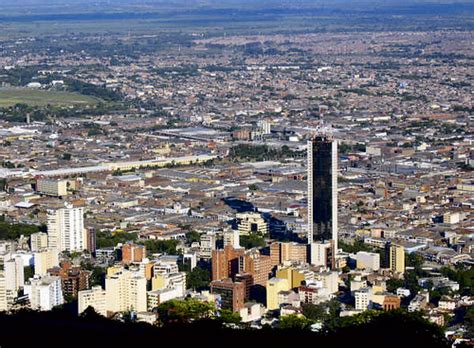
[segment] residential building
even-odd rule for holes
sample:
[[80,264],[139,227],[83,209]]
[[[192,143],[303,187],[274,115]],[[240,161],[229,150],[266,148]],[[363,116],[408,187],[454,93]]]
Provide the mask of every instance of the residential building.
[[380,268],[380,254],[376,253],[361,251],[359,251],[356,255],[356,267],[359,269],[365,269],[371,271],[378,271]]
[[244,256],[240,260],[244,264],[239,268],[243,271],[252,275],[254,285],[258,285],[265,286],[269,278],[272,268],[271,260],[270,256],[266,255],[262,255],[259,250],[255,249],[250,250],[246,251]]
[[364,311],[371,308],[372,306],[372,302],[371,298],[372,294],[372,289],[367,287],[366,288],[362,288],[354,292],[355,302],[355,309],[360,311]]
[[46,275],[49,269],[59,266],[59,257],[57,249],[44,249],[34,253],[34,265],[35,275]]
[[147,282],[145,277],[128,270],[122,269],[122,270],[107,276],[105,281],[106,299],[106,305],[107,311],[114,312],[122,312],[132,310],[138,312],[147,310]]
[[68,190],[71,185],[70,181],[63,179],[57,179],[41,178],[36,181],[36,191],[43,194],[58,197],[60,197],[68,195]]
[[47,311],[51,310],[54,307],[63,304],[64,302],[61,285],[61,279],[58,277],[46,275],[47,276],[38,276],[36,274],[34,278],[30,278],[28,283],[25,284],[24,289],[24,293],[29,297],[31,308],[36,310]]
[[22,259],[20,256],[16,256],[4,262],[4,269],[5,285],[8,297],[10,301],[17,297],[18,292],[20,288],[23,288],[24,284],[24,264]]
[[239,312],[244,307],[245,299],[245,284],[238,282],[234,282],[230,279],[211,281],[211,293],[220,295],[221,300],[220,305],[221,308],[231,310],[235,312]]
[[43,232],[38,232],[31,235],[30,236],[30,247],[32,252],[36,252],[44,249],[48,247],[48,234]]
[[205,233],[207,234],[202,234],[200,237],[200,257],[204,259],[211,259],[213,254],[213,252],[216,248],[216,238],[215,234],[211,233]]
[[238,230],[229,229],[223,232],[223,234],[224,246],[229,245],[236,249],[240,248],[240,235]]
[[106,291],[100,286],[95,286],[88,290],[82,290],[78,292],[78,313],[80,314],[86,310],[89,306],[93,308],[98,314],[105,316],[107,315],[106,298]]
[[333,240],[323,242],[319,242],[319,241],[311,243],[310,247],[311,249],[311,264],[316,266],[320,266],[330,268],[334,267],[335,263],[335,255],[334,253],[336,249],[334,247]]
[[397,273],[403,274],[405,271],[405,252],[404,247],[399,245],[393,244],[388,244],[387,252],[389,260],[388,265],[389,263],[389,267],[392,272]]
[[290,282],[286,279],[276,278],[272,278],[267,281],[267,285],[266,287],[267,293],[266,298],[267,306],[266,306],[268,310],[274,310],[279,309],[278,294],[282,291],[286,291],[290,290]]
[[243,248],[239,249],[236,249],[229,245],[225,245],[223,250],[212,250],[212,280],[220,280],[234,277],[240,271],[239,266],[240,257],[243,257],[245,251]]
[[138,245],[131,242],[129,242],[122,246],[122,261],[124,264],[137,263],[141,262],[145,258],[146,254],[145,246],[141,245]]
[[6,281],[4,273],[4,271],[0,271],[0,312],[7,311],[8,309],[7,293],[6,286]]
[[307,245],[297,243],[293,242],[274,242],[270,244],[270,254],[273,267],[274,266],[281,264],[285,262],[295,262],[306,263],[308,250]]
[[84,211],[83,207],[76,207],[66,203],[64,208],[48,210],[47,228],[48,232],[48,244],[50,248],[57,248],[60,252],[65,251],[73,252],[77,251],[81,252],[86,249],[86,232],[84,228]]
[[83,269],[79,266],[74,266],[69,262],[64,261],[60,263],[60,267],[55,267],[48,270],[48,273],[53,276],[57,276],[61,278],[62,290],[64,297],[69,297],[76,298],[79,291],[88,289],[91,272]]

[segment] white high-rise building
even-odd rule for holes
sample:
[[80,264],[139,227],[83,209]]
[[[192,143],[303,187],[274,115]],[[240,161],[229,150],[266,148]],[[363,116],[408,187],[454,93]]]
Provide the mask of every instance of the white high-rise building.
[[363,288],[358,290],[354,292],[355,300],[355,309],[360,311],[364,311],[371,308],[372,304],[372,290],[369,288]]
[[269,121],[263,120],[261,121],[259,121],[258,124],[260,126],[262,133],[262,134],[266,135],[271,134],[271,123]]
[[59,266],[59,257],[57,249],[45,249],[34,253],[34,263],[35,275],[39,275],[41,276],[47,274],[47,270],[54,267]]
[[9,310],[8,309],[7,295],[6,286],[6,280],[3,271],[0,271],[0,312]]
[[48,247],[59,249],[59,252],[66,251],[78,251],[80,252],[87,248],[86,241],[86,231],[84,228],[84,217],[83,219],[84,209],[81,207],[74,207],[66,203],[64,208],[53,210],[48,210],[48,219],[47,223],[48,231]]
[[107,311],[116,312],[122,312],[130,310],[137,312],[147,311],[147,279],[141,275],[135,273],[125,269],[108,276],[107,276],[105,285],[106,297],[106,307]]
[[36,252],[43,249],[48,247],[48,234],[43,232],[39,232],[32,234],[30,237],[30,244],[31,250],[32,252]]
[[100,285],[92,287],[90,290],[83,290],[78,292],[78,313],[80,314],[86,310],[90,306],[99,314],[106,316],[107,309],[106,308],[106,292]]
[[50,310],[54,307],[63,304],[64,302],[61,285],[61,278],[54,276],[46,276],[42,277],[36,276],[34,278],[30,278],[29,283],[25,284],[24,289],[25,295],[28,295],[32,309],[46,311]]
[[378,271],[380,268],[380,254],[376,253],[360,251],[356,254],[357,269],[364,269],[374,271]]
[[233,248],[238,249],[240,248],[240,235],[238,230],[230,229],[225,231],[224,230],[223,236],[224,246],[227,245],[231,245]]
[[216,249],[216,238],[215,234],[211,233],[205,233],[207,234],[202,234],[200,237],[200,250],[199,254],[200,258],[209,259],[212,257],[212,251]]
[[338,227],[338,202],[337,185],[338,165],[337,167],[338,155],[337,142],[332,136],[326,135],[319,135],[308,141],[307,163],[308,203],[308,230],[307,234],[308,242],[312,247],[314,242],[325,243],[332,242],[332,256],[337,249]]
[[16,256],[7,261],[4,262],[4,274],[5,278],[7,295],[10,299],[17,298],[18,290],[24,286],[24,266],[22,258],[20,256]]
[[321,266],[330,268],[334,261],[334,257],[333,253],[334,249],[331,241],[321,242],[318,241],[311,244],[311,264],[317,266]]

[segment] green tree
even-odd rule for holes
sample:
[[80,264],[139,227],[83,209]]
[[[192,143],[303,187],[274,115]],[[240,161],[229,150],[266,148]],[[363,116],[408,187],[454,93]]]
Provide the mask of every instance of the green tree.
[[158,320],[162,325],[179,324],[187,323],[194,320],[210,318],[215,314],[215,307],[212,303],[203,302],[193,298],[189,298],[184,300],[180,300],[174,299],[161,304],[155,309],[158,314]]
[[35,274],[34,267],[32,266],[25,266],[24,269],[24,277],[25,281],[26,281],[31,278],[33,278],[34,274]]
[[230,310],[225,309],[221,309],[223,310],[220,310],[217,318],[216,319],[224,323],[241,324],[242,319],[239,313],[234,312]]
[[174,240],[147,240],[139,242],[145,246],[148,253],[165,253],[171,255],[177,255],[177,252],[176,247],[178,246],[179,242],[180,241]]
[[258,190],[258,186],[256,184],[252,184],[248,186],[248,189],[251,191],[256,191]]
[[119,243],[123,244],[129,241],[136,241],[138,237],[136,233],[129,233],[125,232],[112,234],[110,231],[99,231],[96,235],[96,244],[97,248],[114,247]]
[[387,291],[391,292],[395,292],[397,288],[403,287],[405,284],[405,283],[402,279],[398,279],[390,278],[386,283]]
[[256,247],[258,248],[265,247],[266,243],[264,237],[260,236],[256,234],[251,234],[249,235],[244,235],[240,237],[240,245],[245,248],[248,249]]
[[200,240],[200,235],[198,232],[194,231],[189,231],[191,232],[186,233],[186,242],[189,246],[190,245],[195,242],[199,242]]
[[28,236],[32,234],[40,231],[40,227],[36,225],[22,224],[12,224],[4,221],[0,221],[0,240],[14,240],[18,239],[21,235]]
[[196,266],[192,271],[187,274],[186,279],[186,285],[188,289],[194,289],[198,291],[209,288],[209,286],[211,279],[211,274],[210,270]]
[[280,319],[279,325],[280,329],[302,330],[310,329],[308,328],[315,322],[303,316],[298,316],[294,314],[292,314],[290,315],[281,316]]

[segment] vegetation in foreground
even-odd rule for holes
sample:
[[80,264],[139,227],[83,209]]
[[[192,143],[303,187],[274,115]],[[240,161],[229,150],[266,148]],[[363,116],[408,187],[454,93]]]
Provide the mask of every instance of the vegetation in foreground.
[[[407,313],[402,311],[380,312],[376,315],[370,312],[358,316],[339,319],[332,329],[317,333],[289,323],[285,324],[285,329],[273,329],[267,326],[260,330],[243,329],[239,330],[226,328],[222,320],[215,320],[198,317],[191,325],[188,321],[168,323],[162,327],[156,327],[146,324],[114,321],[102,317],[89,310],[79,317],[63,309],[48,312],[20,311],[12,315],[0,314],[0,324],[2,331],[0,343],[7,348],[13,343],[16,347],[32,345],[39,337],[43,337],[49,331],[52,339],[48,339],[48,346],[99,346],[105,343],[109,346],[123,346],[148,342],[156,344],[160,342],[179,342],[180,347],[189,344],[193,346],[220,346],[235,342],[239,344],[258,344],[263,343],[267,346],[293,345],[297,342],[311,342],[316,346],[344,347],[363,342],[365,347],[424,347],[437,348],[448,347],[440,328],[424,320],[419,314]],[[19,342],[18,331],[19,327],[27,329],[27,335],[23,335]],[[393,328],[399,326],[401,322],[404,328],[395,333]],[[175,317],[177,312],[172,312]]]

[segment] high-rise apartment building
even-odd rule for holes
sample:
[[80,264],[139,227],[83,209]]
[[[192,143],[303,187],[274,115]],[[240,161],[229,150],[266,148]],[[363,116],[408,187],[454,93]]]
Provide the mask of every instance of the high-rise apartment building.
[[50,248],[57,248],[60,252],[65,251],[77,251],[81,252],[87,248],[86,241],[86,232],[84,228],[84,211],[83,207],[76,207],[66,203],[64,208],[56,209],[49,209],[48,212],[47,226],[48,234],[48,244]]
[[96,232],[94,228],[87,228],[86,231],[86,243],[85,241],[86,249],[92,254],[96,252]]
[[142,261],[146,256],[145,246],[141,245],[134,244],[134,243],[129,242],[122,246],[122,262],[126,264],[143,262]]
[[55,267],[48,270],[48,273],[53,276],[57,276],[61,278],[61,282],[62,286],[63,296],[73,297],[77,297],[79,291],[89,289],[90,277],[91,272],[83,269],[77,266],[73,266],[70,262],[62,261],[60,267]]
[[207,234],[202,234],[200,237],[200,250],[199,254],[200,258],[207,259],[211,259],[213,254],[213,252],[216,248],[216,238],[215,234],[211,233],[205,233]]
[[22,259],[19,255],[4,262],[4,266],[5,284],[7,293],[7,297],[11,300],[17,297],[18,290],[24,286],[24,264]]
[[34,265],[35,275],[47,275],[48,269],[59,266],[59,258],[57,249],[45,249],[34,253]]
[[267,281],[266,290],[266,294],[267,310],[275,310],[279,308],[278,294],[282,291],[286,291],[290,290],[291,286],[288,280],[286,279],[275,278],[271,278],[271,279]]
[[252,275],[253,281],[253,285],[257,285],[266,286],[270,274],[272,269],[272,265],[270,256],[261,254],[259,250],[255,249],[251,249],[246,252],[244,256],[240,260],[240,270]]
[[288,261],[293,262],[307,263],[307,245],[295,243],[296,242],[273,242],[270,246],[270,255],[273,267]]
[[123,269],[106,277],[105,285],[106,295],[106,310],[112,312],[122,312],[130,310],[138,312],[147,311],[147,281],[145,277],[134,273],[128,270]]
[[338,204],[337,187],[337,155],[337,142],[331,135],[317,135],[308,142],[307,162],[308,204],[308,229],[307,234],[308,242],[311,246],[315,242],[320,242],[324,243],[332,241],[333,255],[337,249],[338,220],[337,217]]
[[6,280],[4,275],[4,271],[0,271],[0,312],[9,310],[8,309],[7,295],[6,286]]
[[32,234],[30,237],[30,247],[32,252],[36,252],[40,250],[44,249],[48,247],[48,234],[43,232],[39,232]]
[[99,314],[106,316],[107,312],[106,305],[106,291],[100,286],[95,286],[88,290],[83,290],[78,292],[78,312],[79,314],[83,312],[90,306]]
[[61,278],[47,275],[42,277],[36,276],[34,278],[30,278],[29,282],[24,287],[24,291],[25,295],[28,295],[32,309],[46,311],[50,310],[54,307],[64,303],[61,284]]
[[240,248],[240,235],[238,230],[229,229],[229,230],[224,231],[223,236],[224,246],[226,245],[230,245],[235,248]]
[[388,257],[388,265],[391,271],[397,273],[403,274],[405,271],[405,251],[403,246],[398,245],[390,243],[389,242],[386,246],[387,253]]
[[225,279],[211,282],[211,293],[215,294],[219,294],[221,298],[220,304],[222,309],[226,309],[231,310],[235,312],[239,312],[244,306],[245,300],[245,284],[238,282],[234,282],[230,279]]
[[220,280],[229,278],[233,278],[241,270],[239,269],[240,257],[244,256],[245,251],[243,248],[237,249],[233,248],[231,245],[227,245],[221,250],[216,250],[212,251],[212,280]]

